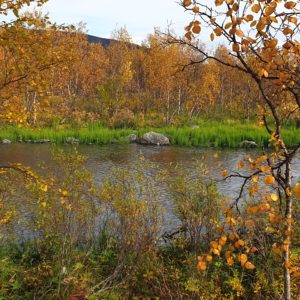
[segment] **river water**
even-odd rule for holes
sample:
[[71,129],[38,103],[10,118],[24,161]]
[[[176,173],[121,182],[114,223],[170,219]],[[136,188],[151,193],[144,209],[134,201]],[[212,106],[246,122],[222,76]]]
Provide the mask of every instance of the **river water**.
[[[229,170],[236,170],[238,162],[248,155],[254,156],[259,153],[257,150],[235,150],[229,149],[225,150],[188,148],[182,147],[168,147],[146,146],[133,144],[129,145],[108,145],[104,146],[92,145],[81,145],[76,148],[79,152],[87,157],[87,167],[94,175],[97,182],[101,182],[101,180],[108,172],[113,167],[123,167],[137,162],[142,155],[147,162],[153,163],[162,169],[168,170],[172,165],[177,164],[183,165],[187,169],[195,167],[195,163],[202,161],[206,164],[209,170],[209,176],[216,179],[220,179],[220,172],[225,169]],[[22,163],[23,165],[32,167],[34,169],[38,167],[42,161],[51,167],[52,163],[51,152],[52,147],[48,145],[16,144],[10,145],[0,145],[0,163]],[[219,182],[218,186],[221,195],[234,197],[241,184],[236,180],[232,180],[229,184],[225,182]],[[293,167],[294,177],[297,178],[300,176],[300,154],[298,154],[294,161]],[[71,146],[62,146],[65,150],[69,150]]]
[[[224,182],[220,176],[220,172],[225,169],[229,170],[236,170],[238,162],[248,155],[254,156],[259,153],[258,150],[231,150],[202,149],[178,147],[168,147],[144,146],[133,144],[129,145],[110,145],[106,146],[90,145],[81,145],[77,147],[79,153],[87,157],[86,167],[93,173],[96,182],[100,183],[113,167],[122,168],[137,163],[141,155],[146,161],[156,165],[161,169],[169,170],[172,177],[171,168],[174,168],[174,164],[181,164],[187,172],[194,172],[195,164],[202,161],[207,165],[210,177],[218,180],[218,187],[220,194],[226,197],[235,197],[238,193],[242,182],[236,179],[230,181]],[[38,167],[41,162],[46,163],[50,168],[54,164],[51,157],[52,147],[48,145],[20,144],[14,144],[10,145],[0,145],[0,163],[21,163],[34,169]],[[159,201],[167,208],[172,209],[170,201],[171,196],[166,185],[159,182],[157,185],[159,196]],[[294,181],[300,177],[300,155],[298,154],[294,161],[293,168]],[[61,146],[68,151],[73,146]]]

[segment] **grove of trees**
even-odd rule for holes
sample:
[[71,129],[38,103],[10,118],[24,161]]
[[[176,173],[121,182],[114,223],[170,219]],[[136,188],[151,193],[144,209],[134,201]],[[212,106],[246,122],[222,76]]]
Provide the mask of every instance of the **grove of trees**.
[[[256,104],[260,94],[252,79],[243,73],[211,61],[201,65],[195,65],[185,68],[192,56],[196,60],[202,57],[198,52],[183,45],[168,43],[168,39],[158,31],[148,37],[142,46],[132,45],[130,36],[124,27],[119,29],[112,34],[113,39],[109,46],[105,48],[101,44],[89,43],[83,27],[62,28],[52,25],[47,18],[36,12],[31,14],[27,14],[12,26],[2,27],[1,44],[0,104],[3,108],[1,112],[1,123],[24,124],[32,126],[49,126],[67,123],[79,125],[85,122],[99,121],[114,125],[114,120],[120,120],[119,125],[137,124],[143,126],[145,121],[150,125],[179,124],[185,119],[199,116],[216,118],[224,116],[235,118],[248,119],[257,115]],[[233,58],[229,55],[226,47],[221,44],[212,51],[212,55],[232,62]]]

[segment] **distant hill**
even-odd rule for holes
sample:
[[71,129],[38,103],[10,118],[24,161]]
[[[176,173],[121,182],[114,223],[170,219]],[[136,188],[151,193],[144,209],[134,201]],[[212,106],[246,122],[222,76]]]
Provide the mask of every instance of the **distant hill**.
[[116,40],[104,38],[98,37],[91,35],[87,35],[88,41],[89,43],[93,43],[100,44],[105,47],[107,47],[111,44],[110,43],[115,41]]
[[[105,38],[98,37],[91,35],[87,34],[88,42],[91,43],[100,44],[104,47],[109,47],[109,45],[113,42],[118,42],[117,40]],[[136,47],[138,48],[142,47],[138,45],[133,43],[133,44],[128,43],[128,44],[130,48],[133,47],[133,48]]]

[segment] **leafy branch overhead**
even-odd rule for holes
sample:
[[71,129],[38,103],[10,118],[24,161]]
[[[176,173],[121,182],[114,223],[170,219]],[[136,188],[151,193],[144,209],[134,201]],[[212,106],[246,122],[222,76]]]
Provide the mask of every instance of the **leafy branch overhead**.
[[[265,0],[244,0],[240,1],[230,0],[215,0],[212,4],[199,1],[184,0],[180,3],[186,11],[192,13],[193,19],[185,28],[186,33],[184,39],[170,38],[170,43],[178,43],[198,51],[203,58],[197,62],[202,63],[210,59],[227,66],[245,73],[254,80],[262,96],[260,101],[262,122],[271,137],[270,141],[274,147],[274,154],[266,155],[255,160],[249,160],[249,168],[246,175],[237,172],[227,176],[227,170],[221,174],[228,178],[238,177],[244,180],[238,197],[235,202],[236,207],[239,213],[238,201],[244,193],[245,188],[249,187],[249,193],[257,205],[255,211],[259,211],[263,207],[263,212],[268,212],[270,220],[280,220],[283,226],[273,230],[277,233],[281,231],[282,239],[282,252],[284,271],[285,299],[291,299],[291,274],[298,271],[290,265],[290,252],[293,223],[292,213],[293,203],[293,198],[299,198],[298,183],[292,188],[292,182],[291,163],[300,145],[296,145],[294,150],[288,149],[282,136],[282,125],[292,114],[299,114],[300,106],[300,60],[299,25],[300,5],[299,1]],[[210,32],[211,42],[220,37],[229,44],[229,55],[234,58],[233,63],[213,56],[204,48],[200,46],[197,37],[204,33]],[[233,226],[236,222],[230,209],[229,223]],[[274,128],[271,127],[267,120],[267,116],[271,116],[274,122]],[[257,184],[260,175],[264,176],[264,185]],[[220,255],[218,247],[212,247],[212,253]],[[243,266],[247,260],[247,256],[239,256]],[[200,269],[206,269],[202,258],[199,262]],[[273,199],[280,199],[277,205],[271,205]],[[274,195],[269,193],[269,187],[277,191]],[[263,161],[267,165],[260,165]],[[191,64],[198,63],[193,60]]]

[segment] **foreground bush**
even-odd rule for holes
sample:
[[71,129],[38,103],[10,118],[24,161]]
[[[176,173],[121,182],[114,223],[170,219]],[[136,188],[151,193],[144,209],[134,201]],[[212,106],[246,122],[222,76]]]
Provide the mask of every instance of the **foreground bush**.
[[[210,248],[210,241],[217,238],[222,228],[222,208],[225,200],[218,195],[216,186],[207,173],[204,165],[197,163],[191,175],[179,166],[175,167],[172,176],[141,159],[138,163],[125,169],[114,168],[100,184],[96,184],[92,176],[84,167],[85,158],[72,151],[66,153],[56,150],[54,154],[55,173],[45,167],[40,170],[41,176],[28,169],[18,165],[13,167],[19,171],[10,170],[4,173],[0,185],[0,224],[1,235],[0,258],[1,263],[0,276],[0,299],[165,299],[269,299],[279,299],[283,289],[280,260],[275,254],[263,251],[253,254],[254,270],[246,270],[238,264],[224,265],[221,258],[216,257],[205,272],[197,272],[198,255]],[[176,227],[166,227],[165,211],[166,207],[160,203],[156,188],[156,184],[169,184],[173,194],[172,204]],[[265,225],[262,221],[255,231],[243,232],[244,240],[251,240],[261,250],[265,249],[263,244],[272,242],[264,231]],[[295,244],[293,251],[293,260],[299,262],[299,244]],[[293,292],[295,296],[299,291],[299,281],[294,281]]]

